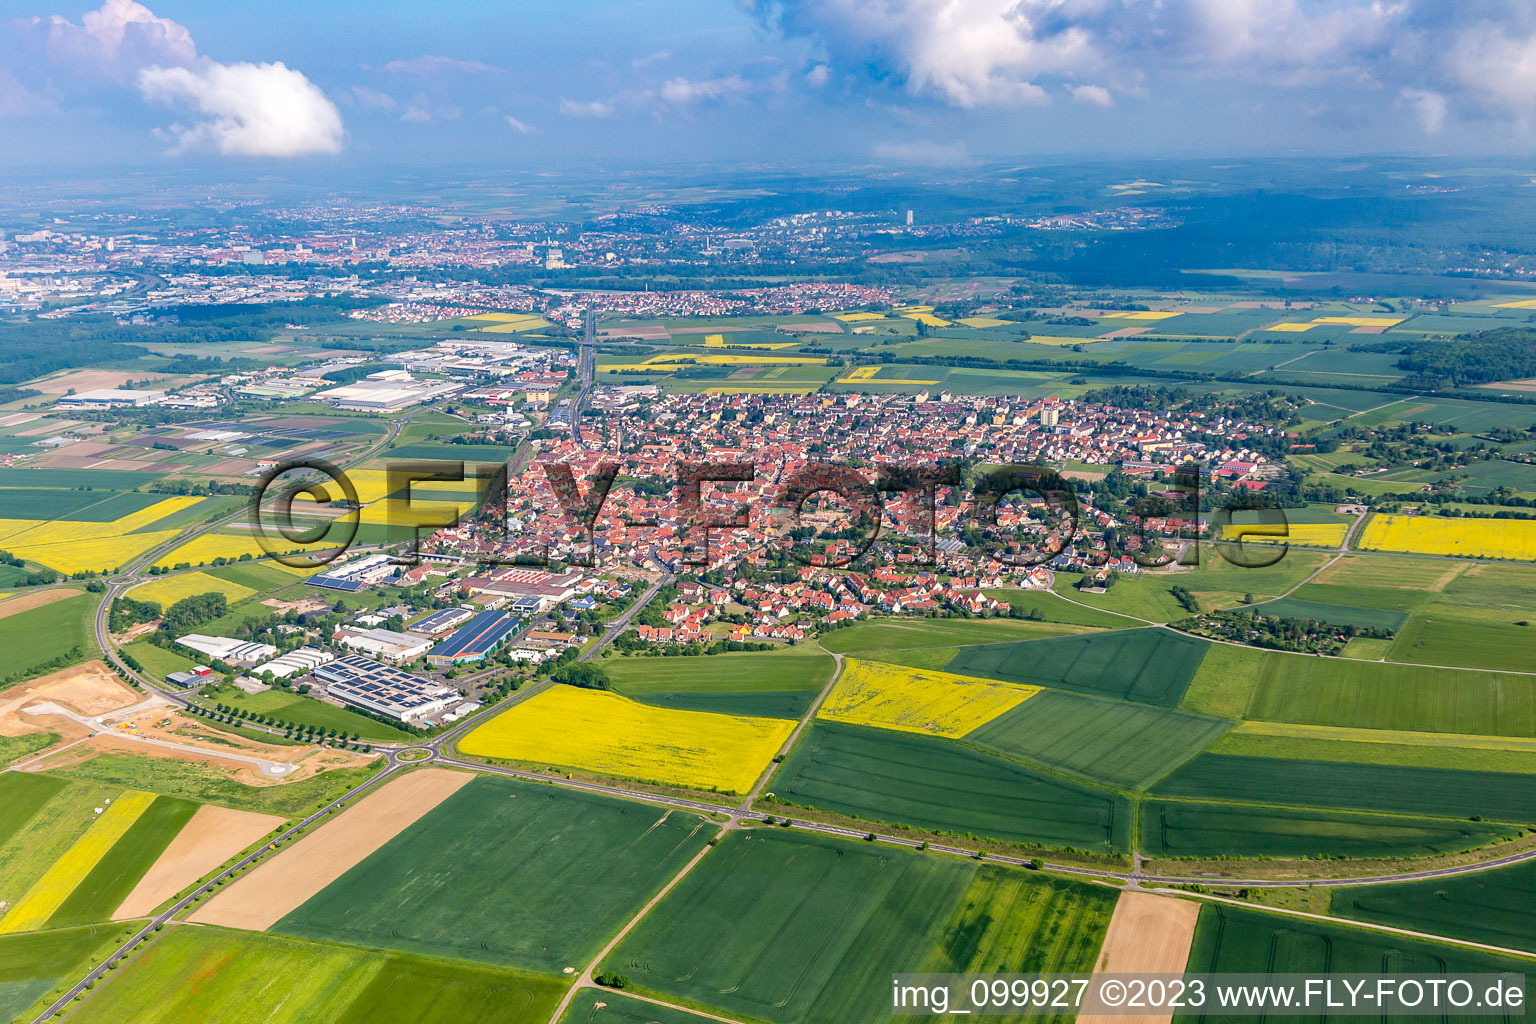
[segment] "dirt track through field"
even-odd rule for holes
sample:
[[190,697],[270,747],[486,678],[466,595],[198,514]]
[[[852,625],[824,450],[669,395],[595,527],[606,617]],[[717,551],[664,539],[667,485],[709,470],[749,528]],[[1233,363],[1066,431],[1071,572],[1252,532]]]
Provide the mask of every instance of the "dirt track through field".
[[418,770],[390,783],[240,878],[190,917],[190,922],[264,931],[344,874],[474,778],[472,774],[438,769]]
[[278,816],[205,805],[196,812],[138,883],[113,915],[113,921],[149,915],[162,903],[283,824],[286,819]]
[[[1194,901],[1128,891],[1119,897],[1094,969],[1095,973],[1154,973],[1177,974],[1184,973],[1201,905]],[[1078,1024],[1125,1024],[1122,1016],[1084,1013],[1078,1016]],[[1137,1024],[1165,1024],[1172,1019],[1170,1014],[1137,1016]]]

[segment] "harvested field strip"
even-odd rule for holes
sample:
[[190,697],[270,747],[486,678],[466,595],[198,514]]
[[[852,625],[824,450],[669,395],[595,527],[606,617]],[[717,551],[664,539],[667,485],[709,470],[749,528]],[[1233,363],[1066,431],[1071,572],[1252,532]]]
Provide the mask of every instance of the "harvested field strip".
[[960,738],[1039,693],[1040,688],[852,659],[845,662],[840,676],[818,713],[818,718],[956,738]]
[[[1191,900],[1130,891],[1119,895],[1093,972],[1122,973],[1181,974],[1187,962],[1202,904]],[[1077,1017],[1079,1024],[1121,1024],[1115,1016],[1082,1014]],[[1138,1021],[1170,1021],[1172,1013],[1157,1015],[1138,1015]]]
[[780,800],[857,818],[1011,842],[1109,852],[1129,849],[1131,802],[1123,797],[948,740],[916,734],[820,721],[812,725],[768,785]]
[[106,919],[197,811],[197,803],[173,797],[159,795],[138,818],[122,837],[81,881],[49,919],[48,926],[54,928],[102,921]]
[[26,611],[51,604],[84,593],[80,589],[55,587],[41,590],[0,601],[0,619]]
[[601,773],[703,790],[743,793],[748,792],[795,727],[789,720],[672,710],[638,703],[615,693],[556,685],[478,727],[458,743],[463,754]]
[[1143,789],[1201,751],[1231,726],[1230,721],[1129,702],[1107,700],[1064,691],[1047,691],[972,731],[965,739],[987,749],[1126,789]]
[[282,817],[203,804],[191,817],[111,915],[114,921],[150,914],[160,905],[284,823]]
[[28,891],[0,920],[0,934],[40,929],[108,852],[127,832],[156,799],[153,794],[129,790],[109,805],[83,835]]
[[1140,851],[1150,857],[1209,858],[1256,857],[1286,858],[1319,857],[1384,858],[1429,856],[1464,851],[1521,835],[1520,828],[1449,818],[1439,819],[1218,803],[1144,800],[1139,807]]
[[472,774],[436,769],[425,769],[409,773],[369,795],[335,819],[298,840],[276,856],[263,861],[191,916],[193,922],[262,931],[267,929],[429,812],[433,808],[473,779]]
[[1154,795],[1298,806],[1310,806],[1456,818],[1478,816],[1489,820],[1513,823],[1536,822],[1536,790],[1529,775],[1519,774],[1233,756],[1205,753],[1154,787]]

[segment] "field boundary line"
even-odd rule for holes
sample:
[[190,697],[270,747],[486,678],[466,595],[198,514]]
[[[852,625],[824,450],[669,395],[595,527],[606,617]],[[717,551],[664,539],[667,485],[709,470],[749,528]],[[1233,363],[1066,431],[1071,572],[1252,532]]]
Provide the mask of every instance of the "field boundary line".
[[[558,1023],[579,990],[594,985],[592,973],[601,963],[628,935],[714,848],[713,842],[708,843],[663,886],[648,902],[637,911],[616,935],[598,952],[568,989],[550,1018],[550,1024]],[[732,828],[725,824],[713,839],[717,840]],[[714,1018],[721,1021],[726,1018]]]

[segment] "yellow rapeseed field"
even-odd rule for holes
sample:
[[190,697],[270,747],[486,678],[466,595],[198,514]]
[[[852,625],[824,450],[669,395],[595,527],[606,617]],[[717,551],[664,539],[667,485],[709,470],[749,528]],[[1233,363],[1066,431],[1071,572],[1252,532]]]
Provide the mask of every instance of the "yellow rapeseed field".
[[132,558],[174,537],[179,530],[135,532],[201,501],[200,497],[175,497],[161,500],[139,511],[111,522],[12,520],[0,520],[0,540],[11,553],[66,573],[115,569]]
[[[155,561],[156,568],[171,568],[178,564],[185,563],[195,566],[209,563],[218,557],[234,560],[247,553],[254,559],[263,559],[262,564],[298,575],[308,576],[320,570],[313,568],[293,568],[266,558],[267,552],[253,535],[204,534],[194,538]],[[302,546],[283,542],[277,545],[278,552]],[[312,550],[327,550],[327,545],[308,545]]]
[[974,328],[986,328],[1004,326],[1010,324],[1008,321],[982,316],[971,317],[961,318],[958,322],[966,326]]
[[642,704],[612,692],[582,689],[557,684],[472,731],[458,745],[466,754],[638,779],[693,789],[747,793],[793,730],[793,721],[659,708]]
[[903,313],[904,318],[911,319],[930,327],[945,327],[950,326],[950,322],[934,315],[930,313],[922,312],[915,313]]
[[846,322],[854,322],[886,319],[885,314],[861,311],[841,313],[831,315],[833,319]]
[[1393,551],[1423,554],[1457,555],[1467,557],[1536,560],[1536,521],[1433,517],[1385,514],[1374,514],[1366,526],[1359,543],[1362,549]]
[[1318,325],[1314,323],[1285,322],[1272,325],[1266,329],[1272,332],[1298,333],[1307,331]]
[[[1243,539],[1243,543],[1278,543],[1282,541],[1292,544],[1307,546],[1334,547],[1341,545],[1348,528],[1346,523],[1289,523],[1285,538],[1251,535]],[[1244,528],[1239,524],[1226,526],[1223,532],[1223,539],[1236,539],[1241,535]]]
[[137,791],[127,791],[113,802],[27,892],[0,921],[0,934],[40,929],[97,864],[139,818],[155,799],[155,794]]
[[158,602],[164,609],[186,597],[215,592],[224,594],[228,602],[232,604],[255,594],[256,590],[201,572],[192,572],[160,579],[132,588],[124,596],[134,600]]
[[835,686],[818,713],[818,718],[956,738],[963,736],[1040,692],[1040,688],[874,662],[847,659]]
[[6,542],[5,549],[21,558],[35,561],[61,572],[69,574],[85,571],[106,571],[119,568],[132,559],[157,546],[175,538],[182,531],[171,530],[44,543]]
[[1345,325],[1357,327],[1390,327],[1402,322],[1406,318],[1396,317],[1364,316],[1323,316],[1315,318],[1312,323]]
[[1526,299],[1515,301],[1495,303],[1493,308],[1528,309],[1536,309],[1536,299]]

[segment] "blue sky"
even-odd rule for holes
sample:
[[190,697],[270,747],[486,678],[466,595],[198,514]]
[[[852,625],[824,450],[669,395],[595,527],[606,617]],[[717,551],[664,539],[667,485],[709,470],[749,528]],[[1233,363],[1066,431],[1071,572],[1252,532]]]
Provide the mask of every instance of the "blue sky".
[[58,0],[3,0],[0,17],[0,161],[94,167],[286,162],[418,166],[466,162],[521,169],[585,160],[609,167],[708,162],[940,165],[1077,156],[1283,155],[1376,152],[1527,153],[1536,127],[1536,6],[1524,0],[844,0],[654,0],[424,4],[385,0],[273,0],[259,4],[108,0],[100,6],[49,6]]

